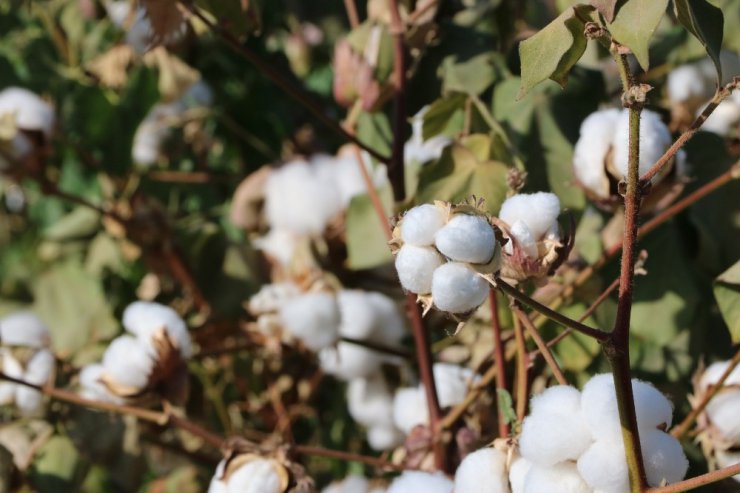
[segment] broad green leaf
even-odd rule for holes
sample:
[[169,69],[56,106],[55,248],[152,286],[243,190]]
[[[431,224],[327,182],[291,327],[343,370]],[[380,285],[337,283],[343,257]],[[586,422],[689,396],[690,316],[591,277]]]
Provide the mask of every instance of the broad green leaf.
[[423,118],[422,135],[425,140],[438,135],[444,135],[453,136],[462,130],[464,115],[464,108],[467,100],[467,96],[461,93],[451,93],[433,102],[425,113]]
[[48,240],[63,241],[83,238],[92,235],[98,230],[100,222],[99,214],[95,211],[87,207],[79,206],[48,227],[44,232],[44,237]]
[[519,49],[521,64],[521,87],[518,94],[517,99],[521,98],[536,85],[549,78],[565,87],[570,69],[575,65],[586,49],[587,42],[584,32],[585,24],[584,19],[588,19],[594,8],[590,6],[580,4],[569,8],[539,32],[521,43]]
[[449,56],[445,58],[441,67],[443,84],[443,92],[447,93],[453,91],[475,95],[479,94],[489,87],[494,81],[496,77],[496,71],[494,67],[493,60],[494,54],[491,52],[485,52],[463,61],[458,61],[456,56]]
[[69,438],[57,435],[49,439],[40,449],[34,462],[30,478],[36,490],[42,493],[74,490],[74,481],[78,471],[79,459],[79,454]]
[[387,116],[381,112],[362,112],[358,118],[357,123],[357,135],[360,140],[383,155],[391,155],[392,130]]
[[621,0],[591,0],[590,2],[601,14],[607,22],[612,22],[614,18],[618,4],[624,2]]
[[665,13],[669,0],[628,0],[618,11],[612,23],[608,25],[608,29],[615,41],[629,48],[633,53],[643,69],[648,71],[649,63],[649,47],[650,41],[662,18]]
[[714,293],[717,303],[730,331],[731,337],[734,344],[740,342],[740,260],[717,278],[714,283]]
[[[354,196],[348,207],[346,221],[346,238],[348,254],[348,266],[354,270],[374,268],[390,262],[392,258],[383,226],[368,194]],[[390,188],[384,187],[378,191],[384,206],[387,215],[390,216],[392,200]]]
[[453,202],[460,202],[472,196],[485,199],[485,206],[488,211],[493,214],[497,213],[505,197],[507,190],[506,178],[508,171],[507,166],[501,162],[490,160],[481,161],[477,159],[475,153],[460,143],[455,143],[444,150],[442,155],[438,161],[431,163],[422,169],[419,180],[419,191],[417,197],[417,203],[431,202],[435,200],[445,200]]
[[718,84],[722,79],[722,67],[720,61],[720,53],[722,46],[724,17],[721,9],[704,0],[674,0],[674,6],[677,18],[684,27],[702,43],[707,53],[713,61],[718,75]]

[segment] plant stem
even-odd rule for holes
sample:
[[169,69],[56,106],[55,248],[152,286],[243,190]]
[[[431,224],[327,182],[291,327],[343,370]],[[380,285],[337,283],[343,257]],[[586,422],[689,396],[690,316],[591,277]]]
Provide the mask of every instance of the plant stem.
[[391,16],[390,30],[393,37],[394,47],[394,70],[392,75],[395,86],[392,127],[394,136],[392,144],[392,152],[390,161],[388,165],[388,175],[393,191],[395,202],[402,202],[405,198],[404,147],[408,131],[406,95],[407,77],[407,52],[404,37],[404,27],[401,19],[397,0],[387,0]]
[[357,28],[360,24],[359,17],[356,5],[354,0],[344,0],[345,10],[346,10],[351,29]]
[[516,356],[516,412],[518,422],[521,423],[526,415],[526,411],[528,398],[528,368],[529,360],[526,348],[522,326],[518,318],[514,317],[513,321],[516,347],[517,351]]
[[[501,332],[502,331],[498,312],[498,304],[496,291],[492,287],[489,291],[489,302],[491,310],[491,319],[493,334],[494,353],[493,355],[496,372],[496,399],[498,404],[499,398],[499,391],[508,391],[506,384],[505,362]],[[507,424],[505,415],[499,403],[497,410],[499,437],[509,437],[509,429]]]
[[388,241],[392,238],[392,230],[389,219],[386,213],[376,187],[371,178],[365,165],[361,150],[356,146],[352,146],[353,151],[357,162],[370,199],[376,214],[381,223],[383,231]]
[[349,462],[357,462],[383,469],[401,471],[409,468],[392,463],[381,458],[366,456],[349,452],[306,445],[295,445],[290,450],[300,455],[305,455],[323,457],[337,459]]
[[518,317],[521,323],[535,342],[540,352],[545,359],[553,374],[553,375],[560,385],[568,385],[568,382],[549,348],[547,346],[539,333],[525,312],[521,308],[517,302],[513,301],[511,305],[513,313]]
[[699,487],[717,482],[723,479],[729,478],[740,473],[740,463],[722,469],[714,471],[686,480],[662,487],[649,488],[644,493],[677,493],[691,490]]
[[393,356],[396,356],[408,360],[413,358],[413,355],[404,349],[394,347],[369,340],[364,340],[343,336],[339,338],[341,341],[360,346],[382,353]]

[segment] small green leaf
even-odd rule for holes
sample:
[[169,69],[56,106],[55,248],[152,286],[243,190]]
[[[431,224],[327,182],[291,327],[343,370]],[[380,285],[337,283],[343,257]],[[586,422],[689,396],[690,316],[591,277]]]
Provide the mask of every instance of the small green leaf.
[[719,276],[714,283],[714,294],[721,312],[728,326],[733,344],[740,342],[740,260]]
[[35,488],[41,493],[59,491],[71,491],[77,474],[79,461],[79,454],[69,438],[57,435],[49,439],[41,448],[33,465],[33,470],[30,476]]
[[49,226],[44,232],[44,237],[49,240],[62,241],[84,238],[93,234],[98,230],[100,222],[99,214],[95,211],[87,207],[79,206]]
[[[348,266],[352,269],[367,269],[376,267],[390,262],[392,258],[383,227],[370,199],[366,193],[353,198],[348,206],[346,222],[346,236],[348,255]],[[386,187],[378,191],[388,216],[391,209],[392,200],[390,188]]]
[[704,0],[674,0],[674,6],[677,18],[684,27],[699,40],[714,63],[718,74],[718,81],[722,81],[722,69],[720,61],[720,51],[722,47],[724,17],[721,9]]
[[590,19],[590,15],[595,9],[591,6],[579,4],[569,8],[539,32],[521,43],[519,50],[521,62],[521,85],[517,98],[521,98],[536,85],[549,78],[565,87],[570,69],[574,66],[583,54],[586,48],[587,42],[584,32],[585,24],[584,19]]
[[461,61],[457,59],[457,56],[449,56],[444,59],[441,67],[443,83],[443,92],[446,93],[452,91],[475,95],[479,94],[489,87],[493,83],[496,78],[496,71],[494,67],[493,58],[494,54],[490,52],[485,52],[468,59]]
[[516,413],[513,406],[513,400],[511,394],[506,389],[501,388],[497,389],[497,405],[498,411],[504,418],[506,424],[510,424],[516,421]]
[[649,43],[665,12],[669,0],[628,0],[616,14],[613,22],[607,27],[615,41],[629,48],[633,53],[643,69],[647,70],[649,66]]
[[423,118],[422,135],[425,140],[438,135],[445,135],[452,136],[462,129],[464,116],[464,108],[467,98],[466,94],[458,93],[451,93],[435,101],[430,105]]

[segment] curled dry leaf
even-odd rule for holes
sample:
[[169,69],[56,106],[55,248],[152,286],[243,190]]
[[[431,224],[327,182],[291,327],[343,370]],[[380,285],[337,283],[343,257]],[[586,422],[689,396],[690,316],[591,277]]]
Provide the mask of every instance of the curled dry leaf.
[[104,86],[114,89],[118,89],[124,87],[128,80],[128,76],[127,71],[135,55],[133,50],[129,44],[121,44],[114,46],[104,53],[96,57],[88,63],[87,68],[100,82]]

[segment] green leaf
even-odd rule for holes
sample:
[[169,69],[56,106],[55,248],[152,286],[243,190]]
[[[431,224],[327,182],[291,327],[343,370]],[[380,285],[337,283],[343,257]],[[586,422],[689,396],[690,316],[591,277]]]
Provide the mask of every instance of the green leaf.
[[617,12],[613,22],[608,25],[608,29],[615,41],[629,48],[633,53],[643,69],[648,71],[649,63],[649,43],[663,16],[669,0],[628,0]]
[[721,9],[704,0],[674,0],[675,12],[679,22],[692,34],[699,40],[714,63],[718,74],[718,84],[722,79],[722,69],[720,61],[720,53],[722,46],[724,17]]
[[449,56],[445,58],[441,67],[443,83],[443,92],[447,92],[454,91],[463,93],[476,95],[481,93],[491,85],[496,78],[496,71],[494,67],[493,58],[496,55],[492,52],[485,52],[463,61],[458,61],[456,56]]
[[540,31],[520,44],[519,51],[521,62],[521,87],[518,94],[517,99],[522,97],[538,84],[549,78],[565,87],[568,77],[568,73],[584,53],[587,43],[584,32],[585,24],[583,20],[589,18],[594,7],[580,4],[569,8],[544,28]]
[[[497,213],[505,197],[507,190],[506,178],[508,171],[507,166],[501,162],[490,160],[479,160],[473,151],[461,143],[455,143],[445,149],[439,160],[429,164],[422,169],[419,179],[419,192],[417,198],[417,203],[431,202],[435,200],[446,200],[452,202],[459,202],[466,199],[472,195],[485,199],[485,206],[488,211],[493,214]],[[476,138],[470,143],[475,149],[480,150],[480,140]]]
[[69,491],[73,490],[73,483],[78,469],[79,459],[79,454],[69,438],[57,435],[49,439],[39,451],[36,459],[33,464],[33,470],[31,474],[31,480],[37,491],[43,493],[48,492]]
[[498,413],[503,416],[506,424],[510,424],[516,421],[517,417],[513,405],[513,400],[511,394],[504,388],[496,388],[497,396],[497,405]]
[[714,294],[721,312],[726,322],[730,332],[733,344],[740,342],[740,260],[719,276],[714,283]]
[[50,225],[44,232],[44,237],[49,240],[62,241],[83,238],[91,235],[95,233],[99,227],[100,219],[99,214],[95,211],[87,207],[79,206],[61,218]]
[[387,116],[381,112],[362,112],[358,118],[357,123],[357,135],[360,140],[383,155],[391,155],[392,130]]
[[[392,257],[384,230],[384,226],[381,222],[368,194],[364,194],[353,197],[348,207],[346,221],[346,236],[348,255],[348,267],[356,270],[373,268],[391,262]],[[390,187],[384,187],[378,191],[387,215],[392,215],[388,212],[392,209],[392,199]]]
[[607,22],[612,22],[614,18],[618,4],[620,3],[620,0],[591,0],[591,4],[598,10]]
[[423,118],[422,135],[425,140],[438,135],[444,135],[453,136],[462,129],[464,117],[464,109],[467,98],[466,94],[458,93],[451,93],[436,100],[430,105]]

